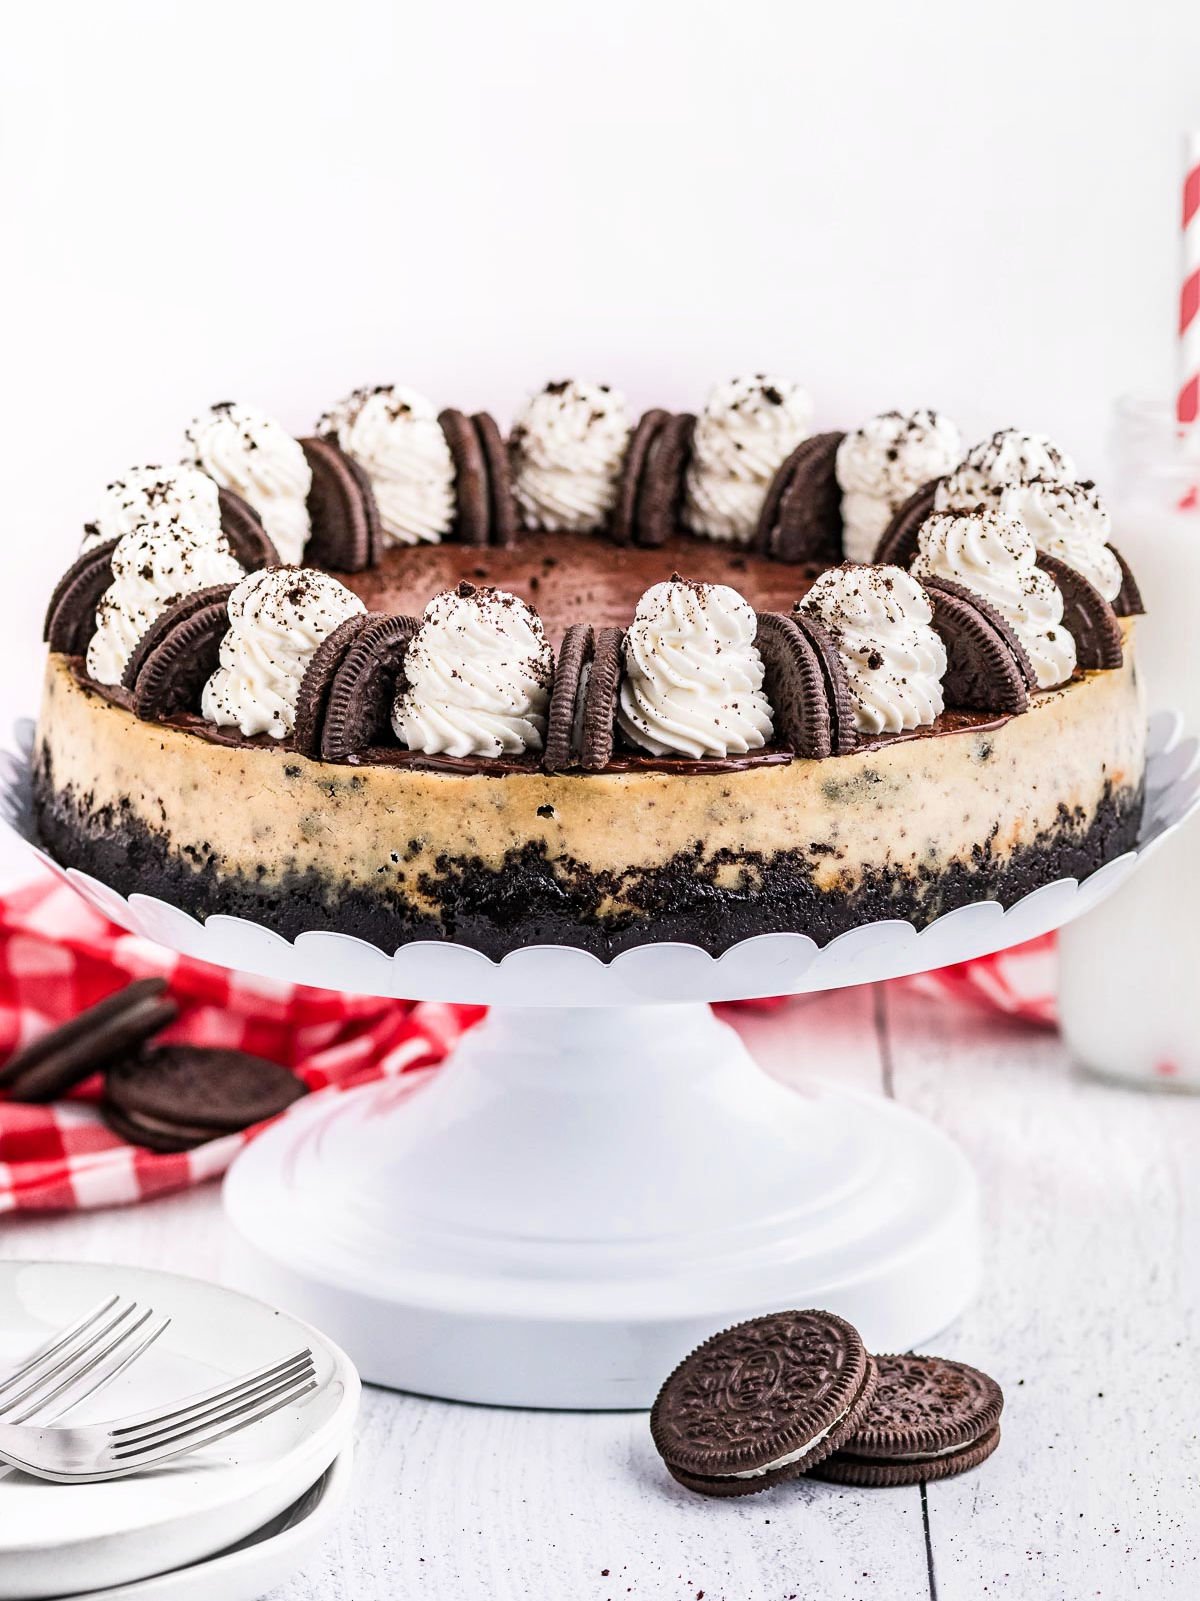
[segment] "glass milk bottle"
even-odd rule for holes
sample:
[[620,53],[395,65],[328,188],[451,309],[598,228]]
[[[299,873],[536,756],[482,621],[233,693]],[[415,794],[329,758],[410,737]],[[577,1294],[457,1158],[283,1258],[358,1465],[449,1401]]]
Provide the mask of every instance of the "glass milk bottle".
[[[1101,1074],[1143,1086],[1200,1089],[1200,1030],[1196,1023],[1195,987],[1200,969],[1200,827],[1194,817],[1097,910],[1063,930],[1060,940],[1060,1006],[1063,1033],[1077,1061]],[[1148,613],[1137,622],[1135,652],[1148,710],[1173,707],[1182,713],[1185,733],[1200,733],[1200,453],[1193,453],[1191,472],[1182,458],[1170,409],[1127,399],[1118,403],[1114,430],[1113,541],[1132,568]]]

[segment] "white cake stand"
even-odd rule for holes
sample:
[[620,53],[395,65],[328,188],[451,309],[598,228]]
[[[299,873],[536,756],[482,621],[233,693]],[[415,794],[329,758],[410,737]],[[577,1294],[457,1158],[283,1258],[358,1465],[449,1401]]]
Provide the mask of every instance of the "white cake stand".
[[[439,1069],[305,1100],[246,1148],[225,1180],[231,1276],[325,1330],[373,1382],[465,1401],[561,1408],[645,1408],[677,1359],[703,1337],[744,1316],[789,1305],[823,1305],[850,1318],[873,1349],[904,1349],[934,1336],[972,1297],[979,1271],[977,1184],[963,1154],[934,1126],[888,1100],[838,1089],[836,1060],[811,1063],[822,1076],[795,1090],[772,1081],[704,1002],[827,989],[910,974],[990,952],[1058,927],[1101,901],[1197,804],[1196,740],[1180,741],[1176,716],[1150,720],[1147,804],[1138,847],[1081,883],[1068,879],[1043,887],[1008,910],[983,902],[947,915],[921,932],[890,920],[853,931],[820,950],[799,934],[763,935],[713,959],[696,947],[666,944],[636,948],[607,965],[577,950],[541,946],[493,962],[464,948],[424,943],[388,956],[358,941],[315,931],[290,943],[254,924],[217,915],[203,924],[153,897],[127,898],[75,870],[63,876],[118,923],[197,957],[243,971],[359,992],[489,1004],[492,1009]],[[28,756],[12,758],[4,802],[9,822],[28,840]]]

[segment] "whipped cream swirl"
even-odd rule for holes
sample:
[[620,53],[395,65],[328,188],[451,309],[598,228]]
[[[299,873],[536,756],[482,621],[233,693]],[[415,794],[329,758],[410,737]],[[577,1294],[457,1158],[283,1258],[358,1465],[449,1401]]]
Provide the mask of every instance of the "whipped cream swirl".
[[458,757],[515,755],[542,749],[554,658],[537,613],[515,594],[464,583],[433,598],[404,657],[404,684],[394,703],[392,722],[398,739],[411,750]]
[[872,418],[844,437],[837,451],[836,474],[842,492],[843,550],[848,561],[871,562],[882,534],[898,508],[920,487],[948,473],[962,457],[962,440],[955,422],[933,410],[921,409],[908,414],[890,410]]
[[203,688],[201,707],[204,718],[220,726],[236,727],[245,735],[266,734],[280,740],[294,728],[297,699],[306,668],[321,642],[351,616],[366,612],[362,601],[332,577],[321,571],[292,567],[275,567],[253,572],[241,580],[230,595],[227,608],[229,627],[219,647],[219,665]]
[[616,723],[627,741],[652,755],[718,759],[742,754],[764,747],[774,731],[771,708],[763,689],[764,667],[754,641],[758,626],[753,607],[731,586],[685,581],[677,576],[649,588],[641,597],[624,642],[625,675],[620,691]]
[[812,403],[806,392],[789,380],[757,373],[718,385],[711,392],[694,430],[690,465],[686,474],[683,515],[685,524],[696,533],[720,540],[746,544],[752,540],[770,483],[779,466],[811,431]]
[[153,465],[132,468],[106,486],[93,519],[85,525],[82,553],[112,539],[119,539],[143,524],[178,522],[199,539],[219,537],[221,526],[217,483],[198,467],[182,464],[171,468]]
[[163,611],[187,594],[212,585],[236,582],[244,571],[221,534],[207,532],[198,539],[182,521],[146,523],[119,538],[111,558],[113,580],[98,603],[95,629],[86,653],[87,672],[97,683],[119,685],[131,654],[144,633]]
[[1092,482],[1061,483],[1038,480],[1005,490],[999,507],[1005,514],[1017,516],[1029,530],[1039,551],[1060,559],[1087,578],[1107,601],[1115,600],[1123,584],[1120,566],[1108,543],[1111,533],[1111,517]]
[[510,440],[515,496],[527,525],[553,532],[586,532],[603,528],[613,508],[631,432],[631,421],[624,395],[607,387],[573,379],[548,383],[540,392],[531,397],[514,425]]
[[385,538],[393,544],[410,545],[439,542],[451,529],[456,515],[455,471],[450,449],[431,401],[407,388],[387,385],[358,389],[325,413],[317,424],[318,432],[332,439],[367,472],[374,493]]
[[1037,551],[1032,535],[1021,520],[998,511],[978,510],[972,513],[933,514],[920,529],[919,549],[911,570],[919,577],[939,577],[961,584],[984,597],[1010,625],[1033,662],[1039,688],[1049,688],[1069,680],[1077,663],[1074,637],[1063,625],[1063,598],[1052,578],[1036,566]]
[[301,562],[311,531],[307,500],[311,485],[311,471],[300,444],[277,422],[257,410],[232,402],[219,402],[191,423],[186,432],[186,455],[221,486],[243,497],[258,513],[282,560],[291,563]]
[[997,506],[1005,488],[1038,480],[1061,482],[1074,480],[1077,475],[1073,461],[1046,436],[1009,428],[998,431],[972,448],[954,470],[938,487],[935,499],[935,510],[972,510],[979,506]]
[[845,566],[827,571],[817,580],[797,609],[824,625],[836,644],[847,674],[858,731],[869,734],[894,733],[931,724],[944,709],[942,681],[948,665],[943,641],[931,625],[933,612],[927,594],[911,575],[896,566]]

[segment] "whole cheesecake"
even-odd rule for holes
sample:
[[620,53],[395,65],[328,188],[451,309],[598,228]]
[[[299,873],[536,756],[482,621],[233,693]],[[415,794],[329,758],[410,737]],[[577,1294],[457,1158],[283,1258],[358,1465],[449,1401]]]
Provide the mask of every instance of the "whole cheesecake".
[[[925,481],[880,519],[877,566],[843,567],[844,435],[805,436],[761,481],[751,538],[723,538],[687,527],[694,467],[692,417],[672,434],[665,412],[627,432],[600,527],[535,526],[556,521],[523,495],[518,431],[497,455],[495,438],[476,422],[457,433],[451,525],[438,540],[388,540],[379,514],[402,504],[395,482],[366,472],[334,430],[305,443],[313,469],[306,569],[336,571],[348,613],[307,653],[288,728],[245,732],[208,688],[218,661],[231,666],[240,572],[280,571],[269,518],[223,485],[225,545],[238,559],[235,573],[197,561],[194,571],[130,642],[117,682],[94,643],[116,624],[100,595],[114,572],[112,542],[92,539],[56,595],[48,625],[50,653],[35,748],[35,816],[43,845],[62,863],[91,873],[120,892],[156,895],[203,918],[216,912],[253,919],[287,937],[336,929],[391,951],[412,940],[454,940],[494,956],[545,942],[574,945],[608,959],[633,945],[689,941],[714,954],[763,932],[798,931],[822,943],[866,922],[899,917],[918,925],[981,899],[1007,904],[1062,876],[1082,878],[1132,847],[1143,804],[1144,716],[1134,663],[1133,581],[1123,569],[1115,608],[1079,570],[1046,553],[1036,570],[1061,595],[1059,622],[1043,634],[1060,644],[1069,626],[1072,653],[1061,682],[1048,683],[1028,636],[989,597],[990,568],[963,584],[963,541],[1002,536],[1014,518],[949,506],[939,519]],[[552,668],[525,716],[538,737],[519,750],[459,753],[403,742],[399,703],[415,679],[423,616],[435,596],[523,603],[543,631]],[[641,736],[630,681],[641,670],[652,690],[666,655],[645,665],[634,633],[647,595],[681,595],[694,609],[733,591],[758,619],[753,648],[761,731],[750,749],[713,748],[686,755]],[[937,695],[910,727],[888,726],[893,703],[907,706],[917,674],[902,643],[932,635]],[[880,650],[858,648],[846,619],[862,598],[891,617],[910,590],[921,597],[917,620],[882,623]],[[553,480],[545,494],[568,506],[588,498],[589,483]],[[441,422],[453,446],[459,413]],[[661,622],[636,635],[655,646]]]

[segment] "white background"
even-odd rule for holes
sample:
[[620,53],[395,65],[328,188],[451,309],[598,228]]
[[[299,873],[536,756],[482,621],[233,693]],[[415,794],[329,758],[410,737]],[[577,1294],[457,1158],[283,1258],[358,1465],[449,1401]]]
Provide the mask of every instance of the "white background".
[[526,388],[570,372],[617,383],[634,402],[696,407],[713,379],[764,366],[806,382],[824,423],[846,425],[885,405],[937,404],[973,434],[1010,422],[1048,430],[1099,473],[1109,402],[1121,389],[1169,387],[1175,310],[1179,130],[1200,118],[1200,5],[1112,0],[834,4],[523,0],[388,5],[379,0],[42,3],[4,5],[0,116],[4,571],[8,613],[0,653],[4,701],[33,703],[40,609],[102,482],[128,464],[174,456],[182,427],[198,406],[228,396],[260,403],[302,432],[327,402],[358,382],[395,380],[421,388],[439,403],[491,407],[505,423]]

